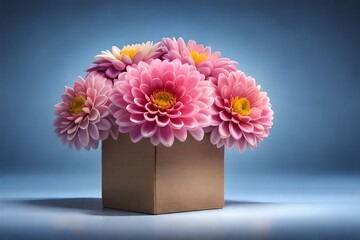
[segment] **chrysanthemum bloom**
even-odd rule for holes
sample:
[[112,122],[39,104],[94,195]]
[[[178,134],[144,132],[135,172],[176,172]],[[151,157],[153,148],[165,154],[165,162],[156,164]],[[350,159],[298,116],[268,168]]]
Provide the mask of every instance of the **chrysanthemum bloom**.
[[187,64],[182,64],[179,60],[169,61],[156,59],[149,63],[144,62],[140,62],[137,66],[127,67],[127,74],[120,75],[125,78],[115,82],[113,93],[110,98],[112,103],[110,107],[113,114],[119,127],[119,131],[123,133],[129,133],[130,138],[133,142],[137,142],[144,138],[149,138],[154,145],[161,143],[168,147],[172,146],[175,138],[181,141],[186,141],[188,131],[197,140],[202,140],[204,133],[202,127],[209,126],[211,117],[210,107],[214,101],[212,95],[214,89],[209,81],[204,81],[204,76],[197,71],[195,67]]
[[112,86],[106,82],[104,76],[98,73],[92,72],[84,79],[79,76],[73,88],[65,87],[66,93],[62,95],[63,102],[59,103],[55,105],[56,108],[55,113],[57,117],[54,122],[55,131],[63,143],[68,145],[71,149],[74,145],[77,150],[79,150],[83,147],[88,150],[91,148],[97,149],[99,140],[104,140],[109,137],[109,131],[114,139],[118,137],[118,132],[115,126],[113,117],[109,113],[109,96],[111,92]]
[[218,80],[218,88],[215,92],[215,102],[212,107],[214,114],[212,117],[212,125],[216,126],[211,129],[211,142],[219,147],[225,145],[230,149],[236,145],[240,152],[244,152],[247,146],[254,150],[262,140],[269,135],[269,130],[272,126],[273,112],[266,92],[260,92],[260,86],[255,86],[255,79],[248,77],[241,71],[232,72],[227,76],[221,73]]
[[164,52],[164,45],[159,42],[154,45],[153,42],[148,41],[148,42],[140,44],[136,44],[124,46],[121,50],[115,46],[112,47],[112,51],[107,50],[102,52],[102,54],[96,56],[96,59],[93,63],[96,65],[86,70],[89,72],[96,70],[105,73],[106,77],[113,79],[117,78],[120,72],[125,71],[126,66],[139,63],[141,61],[149,62],[153,59],[159,58]]
[[[211,47],[207,46],[205,47],[202,45],[197,45],[195,41],[191,40],[186,44],[182,38],[175,39],[163,38],[163,42],[166,47],[167,51],[164,55],[163,58],[171,61],[175,59],[179,59],[183,63],[187,63],[196,66],[199,72],[205,75],[205,78],[211,77],[216,79],[220,73],[227,73],[232,71],[236,71],[236,62],[231,60],[227,58],[221,58],[221,53],[217,52],[211,53]],[[210,79],[213,81],[215,79]]]

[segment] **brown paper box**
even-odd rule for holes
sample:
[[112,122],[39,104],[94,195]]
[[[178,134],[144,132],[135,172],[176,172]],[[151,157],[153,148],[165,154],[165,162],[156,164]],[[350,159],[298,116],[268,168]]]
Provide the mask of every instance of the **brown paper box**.
[[172,147],[153,146],[148,139],[144,139],[137,143],[132,143],[127,134],[120,134],[117,141],[110,138],[102,142],[102,202],[104,207],[116,208],[126,210],[154,214],[220,208],[224,208],[224,148],[218,148],[210,143],[209,134],[205,134],[204,139],[200,142],[195,140],[189,135],[185,142],[175,141]]

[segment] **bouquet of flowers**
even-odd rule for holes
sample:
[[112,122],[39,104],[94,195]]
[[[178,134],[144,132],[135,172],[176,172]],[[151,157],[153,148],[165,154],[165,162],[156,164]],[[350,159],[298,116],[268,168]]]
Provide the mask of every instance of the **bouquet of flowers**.
[[154,44],[150,42],[125,46],[121,49],[113,45],[112,51],[107,50],[96,56],[93,66],[88,69],[86,78],[78,77],[73,87],[65,87],[65,93],[61,96],[63,101],[55,105],[56,118],[54,122],[55,132],[64,144],[79,150],[83,147],[88,150],[92,148],[97,149],[99,141],[112,137],[116,140],[119,133],[128,134],[132,142],[137,142],[144,138],[149,138],[153,145],[162,144],[167,147],[171,147],[175,139],[184,142],[189,134],[196,140],[201,141],[206,133],[210,133],[210,142],[218,147],[226,146],[231,149],[235,146],[242,152],[248,147],[252,149],[256,148],[263,139],[269,135],[269,130],[272,126],[273,112],[266,92],[261,92],[254,79],[237,70],[237,63],[227,58],[221,57],[220,52],[212,52],[209,46],[204,47],[191,40],[186,43],[182,38],[175,39],[165,38],[161,42]]

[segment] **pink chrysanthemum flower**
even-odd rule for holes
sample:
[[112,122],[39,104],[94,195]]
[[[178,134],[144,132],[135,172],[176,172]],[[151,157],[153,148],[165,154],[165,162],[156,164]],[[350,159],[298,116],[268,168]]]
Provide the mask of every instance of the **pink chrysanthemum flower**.
[[107,50],[102,52],[102,54],[96,56],[96,59],[93,63],[96,65],[86,70],[89,72],[96,70],[105,73],[106,77],[113,79],[117,78],[120,73],[124,71],[127,65],[137,64],[141,61],[149,62],[154,59],[158,58],[162,56],[164,52],[164,48],[163,44],[159,42],[154,45],[153,42],[148,41],[148,42],[140,44],[136,44],[124,46],[121,50],[115,46],[112,47],[112,51]]
[[205,47],[202,45],[197,45],[195,41],[191,40],[186,44],[182,38],[175,39],[163,38],[163,42],[166,47],[167,51],[164,55],[163,58],[171,61],[175,59],[179,59],[183,63],[187,63],[196,66],[199,72],[205,75],[205,78],[211,77],[210,80],[215,81],[219,74],[234,71],[236,71],[236,62],[231,60],[227,58],[221,58],[221,53],[217,52],[211,53],[211,47],[207,46]]
[[255,86],[255,79],[248,77],[242,71],[232,72],[227,76],[221,73],[218,80],[218,88],[215,93],[215,102],[212,107],[214,114],[212,117],[212,125],[217,127],[212,127],[211,134],[211,142],[219,147],[225,145],[230,149],[236,145],[240,152],[244,152],[247,146],[252,149],[256,148],[263,139],[269,135],[269,130],[272,126],[273,112],[266,92],[260,92],[260,86]]
[[97,149],[99,140],[104,140],[109,137],[109,131],[114,139],[118,137],[118,132],[115,126],[113,117],[109,113],[109,105],[110,101],[108,100],[112,87],[107,81],[106,83],[104,76],[95,72],[91,72],[85,79],[79,77],[75,83],[73,88],[65,87],[66,93],[62,95],[63,102],[59,103],[55,105],[56,108],[55,113],[57,117],[54,122],[55,131],[63,143],[68,145],[71,149],[74,145],[77,150],[79,150],[83,147],[88,150],[91,148]]
[[115,83],[113,93],[110,98],[112,103],[110,107],[113,114],[119,127],[119,131],[123,133],[129,133],[130,138],[133,142],[137,142],[144,138],[149,138],[154,145],[161,143],[168,147],[172,146],[175,138],[181,141],[186,141],[188,131],[197,140],[202,140],[204,133],[202,128],[210,125],[211,116],[210,107],[214,101],[212,95],[214,90],[209,81],[204,81],[204,76],[197,71],[195,67],[187,64],[182,64],[179,60],[169,61],[156,59],[149,63],[144,62],[140,62],[137,66],[127,67],[127,74],[119,75],[124,78]]

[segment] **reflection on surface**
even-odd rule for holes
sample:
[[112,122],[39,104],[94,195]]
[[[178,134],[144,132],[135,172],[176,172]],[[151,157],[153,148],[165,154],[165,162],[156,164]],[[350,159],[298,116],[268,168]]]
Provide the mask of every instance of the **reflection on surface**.
[[278,203],[257,202],[234,200],[227,200],[224,209],[217,210],[199,211],[159,215],[150,215],[106,208],[102,208],[101,198],[74,198],[52,199],[11,199],[1,200],[2,210],[0,217],[0,236],[7,238],[28,236],[30,234],[37,236],[50,237],[60,239],[68,236],[92,238],[114,237],[139,238],[183,238],[235,239],[241,237],[246,239],[283,238],[297,236],[304,238],[337,236],[342,238],[347,237],[351,239],[355,236],[360,236],[360,233],[356,226],[360,223],[359,212],[359,205],[320,204]]
[[141,213],[131,212],[119,210],[108,208],[103,208],[101,198],[71,198],[53,199],[38,199],[22,200],[14,201],[20,204],[25,204],[30,206],[50,208],[57,208],[58,210],[62,209],[67,210],[72,210],[81,213],[93,215],[108,216],[134,216],[141,215]]
[[238,188],[232,186],[232,191],[225,191],[226,200],[224,209],[209,210],[157,215],[150,215],[106,208],[102,208],[100,193],[100,189],[88,184],[87,189],[83,178],[60,178],[56,176],[40,178],[24,178],[16,177],[7,179],[2,176],[0,183],[0,239],[34,238],[39,239],[72,239],[76,238],[87,239],[121,238],[130,239],[243,239],[360,239],[360,188],[360,178],[343,176],[331,177],[321,176],[285,177],[277,177],[272,176],[253,179],[249,176],[243,178],[249,180]]

